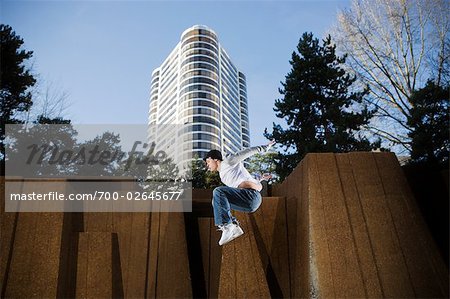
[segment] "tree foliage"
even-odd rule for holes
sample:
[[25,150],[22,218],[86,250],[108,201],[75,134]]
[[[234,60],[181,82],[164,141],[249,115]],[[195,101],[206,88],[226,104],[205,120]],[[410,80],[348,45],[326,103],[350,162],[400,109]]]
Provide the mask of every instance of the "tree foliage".
[[260,176],[265,173],[270,173],[272,176],[272,180],[277,181],[279,177],[276,172],[276,167],[275,160],[278,156],[278,153],[274,152],[267,152],[269,153],[257,154],[253,155],[252,157],[248,158],[246,168],[251,175],[252,173],[255,177]]
[[29,110],[32,104],[32,96],[29,88],[35,84],[36,80],[31,73],[29,68],[25,64],[32,56],[34,52],[21,49],[24,42],[20,36],[16,35],[10,26],[4,24],[0,24],[0,113],[1,117],[0,134],[0,158],[2,162],[2,172],[4,165],[5,146],[4,142],[5,138],[5,124],[9,123],[16,124],[24,122],[16,117],[17,113]]
[[336,56],[335,48],[329,35],[320,45],[318,39],[314,38],[312,33],[304,33],[298,42],[297,51],[293,52],[290,62],[292,69],[287,75],[279,91],[284,97],[275,101],[276,116],[284,119],[287,123],[288,128],[284,129],[280,124],[273,124],[273,132],[269,133],[265,129],[265,137],[269,139],[275,139],[277,143],[283,145],[286,153],[278,155],[276,171],[284,179],[308,152],[345,152],[357,150],[369,150],[379,147],[379,142],[371,143],[360,131],[363,126],[367,125],[374,112],[362,104],[364,96],[369,92],[365,89],[360,91],[355,91],[353,85],[356,78],[348,73],[341,67],[345,60],[345,56],[340,57]]
[[407,123],[412,130],[409,134],[411,141],[411,159],[415,162],[426,162],[432,164],[447,163],[449,159],[450,147],[449,110],[449,99],[450,89],[448,85],[446,88],[436,85],[431,79],[425,87],[414,92],[411,97],[411,102],[413,105],[410,116]]
[[212,189],[218,186],[223,185],[220,179],[219,172],[212,172],[208,171],[204,161],[195,155],[188,166],[189,168],[188,173],[190,177],[186,179],[192,183],[192,188],[199,189]]
[[16,35],[9,25],[0,24],[1,68],[1,81],[0,102],[1,108],[0,112],[3,123],[16,123],[20,120],[15,119],[15,113],[22,111],[26,111],[32,106],[32,96],[29,88],[35,84],[36,80],[26,66],[26,61],[32,57],[33,51],[27,51],[21,48],[24,42],[20,36]]
[[106,163],[102,163],[100,157],[104,156],[108,158],[115,156],[123,157],[125,154],[122,150],[120,143],[120,135],[113,132],[106,131],[92,139],[77,143],[76,147],[76,151],[86,153],[96,153],[97,158],[92,160],[96,162],[83,161],[82,167],[77,171],[77,175],[84,176],[113,176],[118,174],[121,170],[119,164],[110,162]]

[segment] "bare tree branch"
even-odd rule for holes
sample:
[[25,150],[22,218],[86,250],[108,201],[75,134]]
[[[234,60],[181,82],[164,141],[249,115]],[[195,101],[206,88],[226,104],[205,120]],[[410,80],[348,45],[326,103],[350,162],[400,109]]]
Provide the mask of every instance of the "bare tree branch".
[[377,135],[386,139],[398,145],[402,145],[401,146],[408,151],[410,151],[411,150],[410,145],[407,141],[406,143],[396,136],[388,132],[372,126],[368,126],[368,129],[372,131]]
[[68,100],[69,98],[69,93],[65,90],[51,82],[46,82],[42,92],[35,94],[35,108],[34,112],[35,116],[42,116],[48,118],[62,118],[67,117],[67,112],[71,104]]
[[[404,147],[409,150],[407,132],[411,131],[406,122],[410,116],[411,103],[409,99],[415,90],[421,88],[432,75],[436,76],[436,80],[439,85],[443,77],[450,77],[450,73],[447,69],[450,62],[449,52],[450,48],[450,2],[445,0],[424,1],[420,0],[352,0],[352,8],[341,11],[338,15],[338,19],[335,29],[331,32],[335,39],[338,50],[348,54],[347,62],[363,85],[368,85],[371,96],[367,99],[368,103],[379,110],[378,117],[384,118],[384,122],[379,122],[372,129],[377,135],[382,136],[385,140]],[[424,63],[426,57],[431,63]]]

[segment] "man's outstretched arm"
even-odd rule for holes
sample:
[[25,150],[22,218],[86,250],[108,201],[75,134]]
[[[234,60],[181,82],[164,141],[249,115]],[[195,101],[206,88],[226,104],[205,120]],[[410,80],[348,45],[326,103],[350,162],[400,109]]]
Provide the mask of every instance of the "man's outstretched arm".
[[272,147],[275,142],[273,139],[271,142],[270,142],[266,145],[251,147],[245,149],[240,151],[233,155],[228,155],[226,158],[228,162],[230,165],[234,165],[252,156],[257,153],[266,152]]

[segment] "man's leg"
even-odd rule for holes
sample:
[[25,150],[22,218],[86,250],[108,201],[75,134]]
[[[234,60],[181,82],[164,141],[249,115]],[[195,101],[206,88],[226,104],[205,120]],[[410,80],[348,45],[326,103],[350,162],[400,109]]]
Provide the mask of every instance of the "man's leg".
[[223,191],[224,188],[231,188],[226,186],[216,187],[213,191],[213,197],[212,201],[214,216],[214,221],[216,226],[219,226],[231,223],[234,219],[235,220],[231,214],[231,208],[228,199]]
[[212,203],[213,205],[215,225],[218,226],[230,223],[236,219],[231,215],[231,209],[246,212],[255,212],[260,205],[262,200],[259,192],[255,190],[249,189],[244,189],[234,188],[226,186],[221,186],[213,189],[213,199]]
[[234,197],[230,195],[230,205],[231,209],[239,211],[253,213],[258,209],[262,202],[262,198],[260,192],[256,190],[250,189],[243,189],[235,188],[240,196]]

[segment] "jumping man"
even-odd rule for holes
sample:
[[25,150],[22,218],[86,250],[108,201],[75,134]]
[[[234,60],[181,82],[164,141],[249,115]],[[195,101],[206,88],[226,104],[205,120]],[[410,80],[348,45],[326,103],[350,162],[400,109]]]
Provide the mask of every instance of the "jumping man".
[[[222,245],[227,243],[243,234],[243,231],[235,217],[232,216],[231,209],[244,212],[255,212],[259,207],[262,201],[261,193],[262,187],[261,182],[252,177],[243,165],[242,161],[251,156],[257,153],[266,152],[272,147],[275,141],[272,141],[266,145],[247,148],[233,155],[229,154],[222,158],[221,152],[217,150],[210,150],[204,158],[209,171],[218,171],[220,176],[221,180],[226,186],[219,186],[213,190],[213,198],[212,202],[214,214],[215,225],[222,231],[222,235],[218,245]],[[271,178],[266,174],[262,176],[261,181]]]

